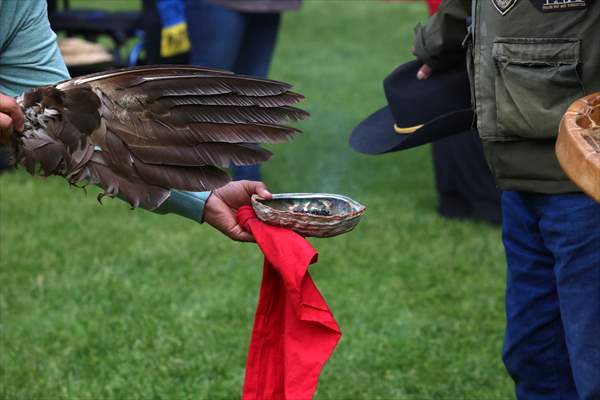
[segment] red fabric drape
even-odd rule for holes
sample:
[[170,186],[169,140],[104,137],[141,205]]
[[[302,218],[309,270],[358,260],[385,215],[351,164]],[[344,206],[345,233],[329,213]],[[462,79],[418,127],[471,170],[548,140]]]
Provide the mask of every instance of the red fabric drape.
[[310,399],[315,391],[321,369],[333,351],[341,335],[339,328],[325,301],[313,282],[307,270],[309,265],[317,261],[317,253],[310,243],[293,231],[265,224],[257,219],[251,206],[243,206],[238,210],[237,219],[242,227],[252,233],[265,257],[263,276],[248,355],[243,393],[243,400],[282,399],[293,400]]

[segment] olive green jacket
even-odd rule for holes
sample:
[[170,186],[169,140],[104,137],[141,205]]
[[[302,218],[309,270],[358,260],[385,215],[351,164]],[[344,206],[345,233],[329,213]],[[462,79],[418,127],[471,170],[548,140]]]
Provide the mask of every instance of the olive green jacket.
[[[579,190],[566,176],[559,165],[554,152],[555,141],[561,117],[571,103],[578,98],[600,90],[600,1],[580,0],[444,0],[438,11],[425,25],[416,27],[415,50],[418,58],[435,69],[446,69],[464,56],[466,46],[473,101],[477,116],[477,125],[490,167],[501,189],[546,193],[565,193]],[[465,21],[468,16],[472,17],[472,24],[468,29]]]

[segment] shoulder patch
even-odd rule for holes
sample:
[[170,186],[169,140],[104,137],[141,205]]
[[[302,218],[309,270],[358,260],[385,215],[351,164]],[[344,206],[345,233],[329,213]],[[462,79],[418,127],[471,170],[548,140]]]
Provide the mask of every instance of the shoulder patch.
[[550,12],[558,12],[575,11],[580,10],[586,8],[592,0],[530,0],[533,6],[540,11],[545,13]]
[[494,6],[502,16],[508,13],[517,2],[519,0],[491,0]]

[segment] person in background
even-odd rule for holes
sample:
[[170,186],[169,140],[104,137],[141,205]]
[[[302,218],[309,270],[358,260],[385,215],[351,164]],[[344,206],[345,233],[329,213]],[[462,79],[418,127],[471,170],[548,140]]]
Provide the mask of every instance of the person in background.
[[[435,176],[435,182],[438,195],[438,213],[446,218],[457,219],[470,219],[482,221],[494,225],[499,225],[502,221],[502,215],[500,201],[500,195],[486,161],[481,143],[476,128],[432,143],[432,154]],[[441,0],[427,0],[429,14],[433,15],[439,7]]]
[[[47,14],[46,1],[0,1],[0,134],[2,139],[23,129],[24,119],[23,113],[13,97],[34,87],[49,85],[70,78],[57,46],[56,36],[50,27]],[[154,212],[161,213],[174,213],[191,219],[198,222],[206,222],[233,240],[242,241],[253,241],[253,237],[239,226],[235,218],[235,211],[243,205],[250,204],[250,198],[254,193],[270,199],[271,195],[262,182],[239,181],[230,183],[212,192],[184,192],[172,190],[170,197]]]
[[[417,26],[415,33],[415,54],[424,64],[416,75],[420,80],[463,61],[466,43],[478,129],[489,165],[502,192],[503,240],[507,261],[506,322],[503,361],[516,386],[518,399],[600,399],[600,204],[581,192],[562,170],[554,153],[560,118],[574,101],[588,94],[600,91],[600,2],[581,0],[536,1],[532,0],[444,0],[425,26]],[[468,28],[465,20],[472,15],[472,23]]]
[[142,0],[143,28],[143,38],[144,60],[136,60],[138,64],[141,63],[149,65],[162,64],[188,64],[190,55],[190,45],[187,31],[188,27],[185,15],[185,0]]
[[[224,69],[240,74],[267,78],[268,72],[277,37],[280,22],[281,12],[300,8],[302,0],[185,0],[185,12],[188,25],[188,34],[191,45],[190,61],[192,65]],[[260,165],[252,166],[233,166],[234,180],[260,180]]]

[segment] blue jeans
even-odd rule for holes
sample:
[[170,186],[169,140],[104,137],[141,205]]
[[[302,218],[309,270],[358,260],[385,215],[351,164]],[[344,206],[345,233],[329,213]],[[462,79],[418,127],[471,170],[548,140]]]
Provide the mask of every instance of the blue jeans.
[[[280,19],[280,13],[247,13],[235,11],[219,5],[213,4],[206,0],[186,0],[186,17],[188,24],[188,33],[191,43],[191,63],[195,65],[225,69],[240,74],[262,77],[267,77],[268,72],[276,40]],[[239,180],[243,179],[260,180],[260,165],[233,167],[234,179]]]
[[503,357],[504,363],[516,386],[518,399],[600,399],[600,205],[583,194],[548,195],[518,192],[502,192],[503,219],[503,238],[508,266],[506,296],[506,329]]

